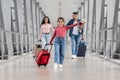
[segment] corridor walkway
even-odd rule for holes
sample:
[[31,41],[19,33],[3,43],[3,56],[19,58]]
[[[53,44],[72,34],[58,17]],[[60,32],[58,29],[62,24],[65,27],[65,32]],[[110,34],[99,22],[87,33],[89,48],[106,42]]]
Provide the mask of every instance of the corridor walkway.
[[[7,63],[2,66],[0,66],[0,80],[119,80],[120,78],[120,66],[113,64],[109,62],[105,61],[104,60],[89,54],[87,54],[86,58],[80,58],[76,60],[74,60],[70,59],[70,51],[68,51],[66,55],[65,62],[64,61],[64,66],[63,70],[54,71],[53,66],[53,56],[51,56],[51,58],[50,62],[47,66],[47,67],[42,66],[40,67],[37,66],[32,56],[33,55],[29,55],[19,59],[18,60]],[[52,52],[51,54],[53,54]]]

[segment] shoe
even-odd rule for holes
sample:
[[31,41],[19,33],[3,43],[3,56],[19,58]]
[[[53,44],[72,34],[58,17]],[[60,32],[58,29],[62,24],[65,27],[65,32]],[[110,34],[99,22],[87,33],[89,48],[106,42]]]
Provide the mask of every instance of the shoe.
[[72,59],[77,59],[77,56],[76,55],[72,55]]
[[63,65],[61,64],[59,64],[59,69],[62,70],[63,69]]
[[77,56],[75,54],[74,59],[77,59]]
[[54,65],[54,69],[58,69],[58,64],[56,62]]
[[71,58],[74,59],[74,55],[72,55]]

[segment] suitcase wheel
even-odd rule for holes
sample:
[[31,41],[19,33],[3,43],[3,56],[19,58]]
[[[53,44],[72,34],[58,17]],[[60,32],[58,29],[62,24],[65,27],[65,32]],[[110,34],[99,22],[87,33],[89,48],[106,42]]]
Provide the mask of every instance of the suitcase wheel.
[[37,66],[40,67],[40,65]]
[[35,56],[32,57],[35,58]]
[[46,67],[46,63],[44,66]]
[[[43,66],[46,67],[46,64]],[[41,65],[38,65],[39,68]]]

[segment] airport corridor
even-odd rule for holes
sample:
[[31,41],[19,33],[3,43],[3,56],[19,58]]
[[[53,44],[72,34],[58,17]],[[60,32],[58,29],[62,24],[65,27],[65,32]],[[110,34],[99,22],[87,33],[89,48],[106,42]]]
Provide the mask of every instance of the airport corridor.
[[[120,0],[0,0],[0,80],[120,80]],[[50,47],[48,47],[44,50],[45,44],[53,45],[52,52],[49,53],[48,51]],[[46,64],[49,57],[51,55],[47,67],[41,66],[39,68],[39,61],[42,65]]]

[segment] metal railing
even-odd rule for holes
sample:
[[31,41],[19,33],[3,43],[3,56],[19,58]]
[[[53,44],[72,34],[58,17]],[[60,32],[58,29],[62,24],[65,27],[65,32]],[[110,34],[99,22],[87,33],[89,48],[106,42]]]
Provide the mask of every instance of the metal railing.
[[[109,28],[105,29],[95,32],[92,33],[92,36],[94,34],[98,35],[98,36],[96,36],[96,39],[94,41],[91,41],[92,45],[94,42],[94,46],[96,46],[95,49],[91,48],[90,49],[90,50],[93,54],[93,51],[95,51],[95,55],[96,55],[104,59],[105,60],[107,60],[120,65],[120,49],[117,53],[116,50],[116,48],[119,48],[115,46],[118,45],[115,43],[119,42],[120,43],[119,37],[118,39],[112,39],[115,35],[114,36],[115,32],[113,32],[114,30],[119,29],[120,29],[120,28],[119,24],[118,26],[116,26]],[[100,36],[102,32],[102,35],[105,35],[105,32],[109,31],[112,30],[111,32],[112,32],[111,38],[112,37],[110,40],[105,40],[104,38],[101,40],[97,40],[98,37],[99,39],[100,37],[99,36],[99,34]],[[101,50],[101,46],[98,44],[102,44],[102,48]],[[102,51],[103,54],[102,55],[100,54]],[[114,57],[117,56],[117,59]],[[109,35],[108,32],[107,35]],[[104,45],[106,46],[103,46]]]
[[2,64],[6,62],[8,62],[15,59],[18,59],[24,55],[30,54],[33,50],[33,43],[34,45],[33,40],[34,37],[31,33],[31,35],[20,33],[8,31],[0,31],[0,64]]

